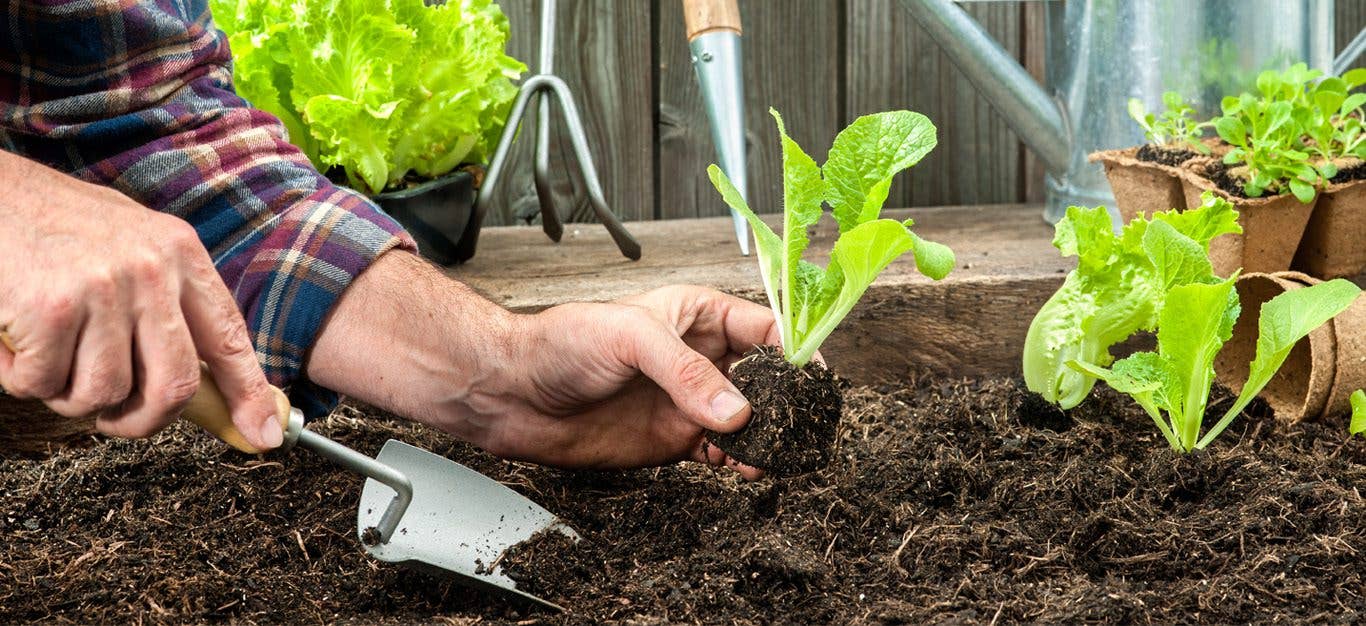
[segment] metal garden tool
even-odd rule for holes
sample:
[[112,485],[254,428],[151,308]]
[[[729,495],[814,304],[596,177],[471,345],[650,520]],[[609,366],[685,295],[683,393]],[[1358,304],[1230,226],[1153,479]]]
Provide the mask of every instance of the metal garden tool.
[[[455,575],[458,581],[471,586],[510,594],[561,612],[560,606],[517,589],[515,582],[504,574],[499,564],[507,549],[549,528],[577,538],[576,533],[550,512],[511,489],[461,464],[396,440],[387,441],[375,459],[305,428],[303,414],[291,405],[282,390],[272,387],[284,436],[281,452],[299,445],[344,468],[367,477],[358,506],[357,535],[366,552],[377,559],[440,575]],[[199,389],[183,411],[183,417],[236,449],[251,454],[261,453],[234,427],[227,402],[206,368],[202,366]],[[11,338],[0,330],[0,344],[14,352]]]
[[[741,42],[741,20],[736,0],[683,0],[683,8],[692,61],[700,86],[718,156],[719,166],[744,198],[748,201]],[[735,233],[743,256],[750,255],[748,224],[740,214],[732,210]]]
[[[527,78],[521,85],[485,176],[471,218],[472,226],[481,224],[506,163],[511,144],[516,137],[530,100],[536,97],[537,111],[535,158],[533,170],[535,186],[541,209],[543,230],[555,242],[561,241],[563,226],[555,207],[550,174],[550,102],[552,98],[560,105],[578,165],[579,172],[595,215],[607,229],[623,255],[637,261],[641,255],[640,245],[608,207],[588,148],[584,129],[571,93],[566,83],[553,73],[556,1],[542,0],[538,73]],[[459,246],[472,255],[478,238],[479,228],[466,228]]]

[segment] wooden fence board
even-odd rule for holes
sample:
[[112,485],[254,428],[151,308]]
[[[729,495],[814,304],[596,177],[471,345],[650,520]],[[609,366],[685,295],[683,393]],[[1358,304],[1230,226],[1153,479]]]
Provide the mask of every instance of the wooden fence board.
[[[843,4],[838,0],[794,0],[774,1],[742,0],[739,4],[743,24],[742,49],[746,95],[745,114],[750,185],[749,203],[761,212],[781,209],[780,155],[775,125],[767,110],[772,106],[783,114],[789,133],[821,163],[835,133],[842,127],[841,92],[842,49],[840,23]],[[659,166],[657,171],[659,219],[724,215],[728,211],[706,178],[705,167],[716,161],[715,146],[688,51],[680,0],[657,0],[658,107]]]
[[[1366,25],[1366,0],[1336,0],[1334,21],[1335,25],[1335,43],[1339,51],[1349,43]],[[1354,61],[1352,67],[1366,67],[1366,54]]]

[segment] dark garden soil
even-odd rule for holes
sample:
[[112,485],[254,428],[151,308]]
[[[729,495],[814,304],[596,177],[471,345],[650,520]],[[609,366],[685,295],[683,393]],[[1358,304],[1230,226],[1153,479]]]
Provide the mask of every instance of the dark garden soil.
[[1157,163],[1170,166],[1177,167],[1193,157],[1201,156],[1197,152],[1185,149],[1175,149],[1158,146],[1151,144],[1143,144],[1136,153],[1137,160]]
[[[1208,166],[1205,176],[1222,190],[1234,197],[1241,198],[1250,198],[1246,194],[1243,186],[1246,181],[1230,173],[1230,167],[1222,162],[1215,162]],[[1264,191],[1264,196],[1273,194]]]
[[564,516],[586,539],[577,545],[531,544],[507,564],[532,587],[573,610],[560,616],[481,595],[436,579],[368,560],[353,535],[359,480],[301,451],[279,459],[244,458],[179,424],[152,442],[109,441],[39,459],[0,459],[0,622],[393,622],[594,624],[741,623],[1235,622],[1358,621],[1366,616],[1366,509],[1359,487],[1366,481],[1366,440],[1345,441],[1339,425],[1279,426],[1263,412],[1241,419],[1206,453],[1180,459],[1169,452],[1146,416],[1106,389],[1068,416],[1027,398],[1009,381],[920,380],[902,388],[848,389],[838,452],[828,468],[791,479],[751,483],[695,465],[618,473],[568,472],[502,462],[428,430],[347,408],[315,428],[371,453],[390,435],[429,447],[500,479]]
[[842,409],[841,383],[823,364],[813,361],[798,369],[786,361],[780,348],[761,345],[751,350],[730,367],[729,377],[751,404],[753,414],[745,427],[733,433],[708,432],[708,439],[731,457],[753,467],[764,469],[775,477],[791,477],[826,467],[831,460]]

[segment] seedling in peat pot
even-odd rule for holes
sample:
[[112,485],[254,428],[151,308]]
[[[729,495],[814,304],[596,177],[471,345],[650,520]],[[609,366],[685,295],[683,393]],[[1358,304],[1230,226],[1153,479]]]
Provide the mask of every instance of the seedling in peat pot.
[[1210,241],[1223,234],[1242,232],[1231,204],[1207,191],[1199,209],[1161,212],[1148,219],[1136,216],[1116,236],[1108,211],[1103,207],[1070,207],[1064,219],[1057,224],[1053,243],[1064,256],[1077,256],[1078,266],[1068,274],[1062,287],[1042,306],[1029,326],[1023,350],[1023,375],[1029,389],[1067,410],[1085,400],[1097,379],[1086,370],[1068,367],[1070,360],[1103,368],[1114,361],[1109,349],[1139,331],[1156,329],[1166,290],[1174,286],[1217,279],[1207,256]]
[[1154,146],[1171,150],[1190,150],[1205,154],[1210,154],[1210,148],[1200,141],[1207,123],[1196,123],[1193,118],[1195,111],[1182,97],[1178,92],[1169,91],[1161,94],[1165,110],[1160,116],[1147,111],[1141,100],[1132,97],[1128,102],[1128,114],[1143,128],[1147,141]]
[[[820,166],[787,134],[780,114],[770,110],[778,126],[783,156],[784,216],[781,237],[758,217],[716,165],[708,167],[709,177],[726,202],[749,221],[754,232],[761,277],[780,332],[781,351],[762,347],[750,352],[731,368],[731,378],[751,402],[752,418],[743,430],[730,434],[710,433],[708,439],[738,461],[781,475],[799,474],[823,467],[829,461],[842,406],[837,380],[822,364],[811,362],[821,344],[853,308],[880,272],[900,255],[911,251],[921,272],[937,280],[947,275],[956,261],[948,247],[921,239],[910,230],[914,222],[878,218],[894,176],[916,163],[937,145],[936,129],[926,116],[911,111],[894,111],[860,117],[836,136],[824,166]],[[826,269],[801,259],[809,241],[807,231],[822,215],[827,202],[840,232]]]
[[1349,281],[1339,279],[1280,294],[1262,305],[1258,326],[1259,335],[1249,375],[1235,402],[1209,431],[1200,436],[1214,374],[1213,361],[1229,337],[1240,312],[1235,275],[1225,280],[1181,285],[1168,289],[1159,317],[1157,333],[1158,349],[1154,352],[1141,352],[1117,361],[1110,370],[1073,360],[1069,365],[1106,381],[1111,387],[1134,398],[1149,415],[1175,451],[1186,453],[1206,447],[1239,415],[1279,370],[1296,342],[1349,307],[1359,295],[1361,290]]

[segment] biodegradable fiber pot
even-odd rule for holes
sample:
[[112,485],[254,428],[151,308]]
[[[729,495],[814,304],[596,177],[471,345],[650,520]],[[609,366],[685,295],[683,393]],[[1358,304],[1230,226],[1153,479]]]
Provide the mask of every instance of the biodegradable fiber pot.
[[383,210],[402,224],[415,239],[423,256],[442,265],[461,263],[473,257],[473,237],[464,237],[467,228],[479,229],[479,224],[471,224],[476,192],[475,178],[468,170],[462,169],[406,189],[381,193],[374,198]]
[[1293,269],[1324,279],[1356,277],[1366,268],[1366,180],[1356,180],[1328,186],[1319,196],[1293,262]]
[[1189,160],[1180,171],[1187,209],[1201,206],[1201,193],[1211,191],[1233,203],[1239,214],[1239,221],[1244,233],[1223,235],[1210,242],[1210,257],[1216,273],[1221,276],[1229,276],[1240,267],[1246,273],[1267,273],[1285,271],[1289,269],[1314,208],[1314,202],[1302,203],[1291,194],[1251,198],[1234,197],[1221,189],[1206,176],[1207,168],[1216,162],[1211,158]]
[[[1366,384],[1366,321],[1366,298],[1358,298],[1353,306],[1296,344],[1285,362],[1260,394],[1268,403],[1278,418],[1293,421],[1340,415],[1349,410],[1349,397],[1352,391]],[[1215,370],[1219,381],[1234,391],[1239,391],[1247,380],[1249,364],[1255,356],[1260,310],[1262,305],[1279,294],[1321,282],[1314,278],[1297,272],[1279,272],[1271,274],[1254,273],[1241,276],[1237,284],[1242,310],[1231,337],[1216,359]]]
[[1143,146],[1135,146],[1130,148],[1095,152],[1087,156],[1090,162],[1101,162],[1116,200],[1116,207],[1125,223],[1137,216],[1147,216],[1153,213],[1186,206],[1179,168],[1155,162],[1138,159],[1136,154]]

